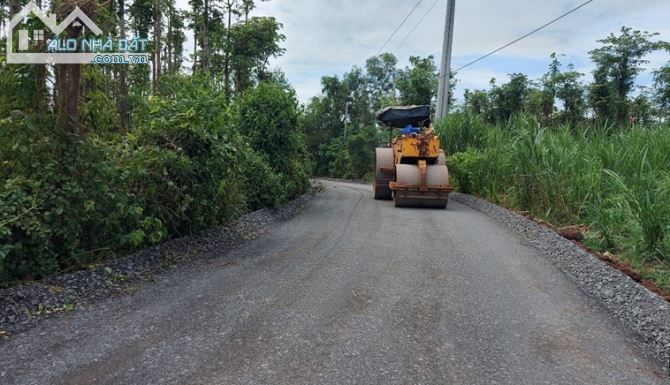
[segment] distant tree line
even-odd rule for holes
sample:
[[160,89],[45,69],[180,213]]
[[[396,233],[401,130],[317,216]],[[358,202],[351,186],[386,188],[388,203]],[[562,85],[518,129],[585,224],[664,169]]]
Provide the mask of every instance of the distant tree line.
[[[450,96],[453,113],[466,113],[480,116],[489,124],[506,123],[517,114],[528,114],[544,125],[567,124],[577,128],[588,122],[608,123],[619,127],[657,122],[667,122],[670,117],[670,63],[654,71],[653,87],[636,86],[636,79],[648,63],[644,58],[653,51],[670,52],[670,43],[656,40],[657,34],[624,27],[617,33],[598,41],[602,46],[589,53],[594,66],[593,83],[587,84],[583,81],[584,75],[576,70],[572,64],[564,65],[557,54],[552,54],[548,70],[540,79],[531,79],[523,73],[511,73],[507,82],[501,84],[498,79],[491,79],[489,90],[465,90],[463,99],[456,104],[452,93],[458,79],[452,77],[450,83]],[[313,97],[304,108],[302,123],[310,152],[314,157],[316,174],[348,178],[368,178],[372,169],[374,147],[387,141],[388,134],[381,132],[375,123],[375,110],[392,105],[421,104],[435,104],[439,74],[433,57],[411,57],[406,68],[398,68],[398,59],[388,52],[368,59],[364,68],[355,67],[341,77],[335,76],[322,77],[322,95]]]
[[[281,32],[282,25],[273,17],[253,17],[251,13],[257,3],[253,0],[189,0],[190,10],[177,10],[175,0],[116,0],[110,1],[88,0],[35,0],[46,13],[54,13],[61,21],[78,5],[102,30],[118,38],[133,36],[150,40],[151,64],[93,66],[89,65],[6,65],[4,58],[0,57],[0,116],[12,110],[53,114],[59,125],[73,132],[82,133],[101,123],[108,129],[125,131],[131,128],[131,118],[145,97],[166,92],[161,81],[164,76],[200,75],[209,77],[211,83],[219,87],[229,100],[261,81],[272,78],[273,74],[268,69],[269,60],[285,52],[279,45],[286,39]],[[26,4],[26,0],[0,1],[0,25],[4,26]],[[195,35],[190,68],[185,68],[185,42],[188,29]],[[61,37],[84,37],[84,29],[71,25]],[[31,17],[27,22],[43,30],[42,22]],[[102,117],[95,111],[116,109],[116,116],[107,113]],[[6,46],[2,38],[2,50]],[[105,120],[98,123],[97,118]]]
[[322,78],[322,94],[311,99],[304,108],[301,125],[306,137],[309,150],[313,154],[316,174],[350,178],[361,178],[369,174],[373,160],[374,147],[389,136],[375,127],[375,112],[383,107],[394,105],[434,104],[438,81],[438,71],[432,56],[424,58],[413,56],[409,58],[409,65],[404,68],[398,68],[398,60],[393,54],[385,53],[367,60],[364,68],[355,67],[341,78],[337,76],[327,76]]
[[636,86],[636,78],[644,69],[646,55],[654,51],[670,51],[670,45],[666,42],[652,40],[659,34],[637,31],[624,27],[617,36],[613,34],[599,41],[603,46],[590,52],[591,60],[595,66],[592,83],[586,85],[582,80],[585,74],[579,73],[570,63],[565,71],[556,54],[552,54],[548,71],[539,80],[530,80],[526,75],[519,73],[510,74],[508,82],[499,86],[493,78],[489,90],[465,90],[462,110],[484,116],[490,122],[504,122],[516,114],[526,112],[544,124],[557,123],[576,123],[584,121],[608,122],[622,126],[639,123],[644,124],[667,120],[669,116],[668,98],[670,63],[654,72],[654,82],[651,88]]

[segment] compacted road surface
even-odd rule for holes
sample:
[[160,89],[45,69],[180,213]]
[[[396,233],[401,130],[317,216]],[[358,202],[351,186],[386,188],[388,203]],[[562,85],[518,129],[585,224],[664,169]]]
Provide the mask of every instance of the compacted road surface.
[[325,189],[298,216],[271,229],[268,233],[233,250],[223,250],[190,266],[184,266],[139,289],[135,294],[101,302],[66,315],[44,320],[37,327],[0,343],[0,384],[291,384],[666,384],[665,368],[640,352],[636,339],[621,328],[612,318],[531,247],[483,214],[452,201],[447,210],[395,209],[390,202],[373,201],[370,186],[325,181]]

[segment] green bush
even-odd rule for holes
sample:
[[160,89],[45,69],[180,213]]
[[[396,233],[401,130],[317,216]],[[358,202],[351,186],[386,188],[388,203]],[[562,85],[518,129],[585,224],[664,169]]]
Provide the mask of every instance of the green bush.
[[249,210],[255,210],[265,207],[273,207],[284,201],[291,196],[282,186],[282,178],[274,172],[265,159],[260,153],[254,150],[250,149],[243,160],[244,165],[243,170],[244,190],[247,191],[246,200],[246,205]]
[[481,166],[483,156],[480,151],[474,148],[468,148],[467,150],[455,154],[447,158],[447,162],[449,167],[451,183],[460,191],[467,194],[481,191],[481,177],[482,173]]
[[135,169],[134,176],[139,177],[131,184],[146,201],[156,203],[149,206],[150,214],[162,220],[171,234],[185,234],[227,221],[244,211],[245,199],[241,178],[244,143],[241,137],[228,123],[227,108],[223,98],[205,94],[193,98],[153,99],[147,116],[143,117],[135,132],[127,137],[127,145],[133,150],[125,160]]
[[73,269],[112,254],[116,250],[123,250],[159,241],[165,237],[165,232],[157,218],[146,215],[144,203],[124,183],[131,171],[121,169],[108,155],[115,155],[117,147],[112,150],[91,137],[77,138],[60,131],[44,122],[33,122],[31,117],[14,117],[0,122],[0,140],[3,183],[0,188],[3,203],[0,207],[0,242],[3,252],[3,262],[0,266],[0,280],[5,281],[14,278],[37,278],[47,276],[65,269]]
[[[247,139],[251,148],[263,157],[277,176],[284,191],[275,202],[280,203],[306,191],[309,185],[309,176],[310,166],[304,137],[298,126],[298,106],[295,92],[279,83],[271,82],[263,82],[258,87],[248,90],[237,102],[233,107],[233,123]],[[270,194],[269,190],[261,194]]]
[[[0,259],[0,285],[14,280],[40,278],[66,270],[76,269],[118,254],[225,223],[248,210],[277,205],[305,191],[309,185],[309,166],[302,134],[295,128],[297,109],[293,92],[275,84],[263,84],[235,102],[232,109],[221,93],[209,87],[192,85],[193,80],[176,78],[166,82],[170,87],[165,96],[153,98],[134,114],[134,129],[127,135],[91,132],[83,136],[74,136],[55,128],[48,115],[38,119],[33,116],[16,115],[0,120]],[[91,120],[105,121],[105,117],[97,116]]]

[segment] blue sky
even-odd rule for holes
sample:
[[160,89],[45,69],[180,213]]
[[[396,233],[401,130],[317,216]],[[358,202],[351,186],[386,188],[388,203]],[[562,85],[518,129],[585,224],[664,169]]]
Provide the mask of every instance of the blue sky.
[[[320,78],[325,75],[341,75],[354,65],[363,66],[367,58],[374,55],[418,0],[272,0],[259,3],[254,16],[275,16],[284,26],[286,55],[271,62],[286,73],[302,102],[321,92]],[[659,39],[670,41],[670,0],[596,0],[591,4],[533,36],[459,73],[458,95],[466,88],[485,88],[491,78],[505,79],[508,73],[522,72],[534,77],[545,73],[552,51],[562,54],[561,62],[572,63],[589,78],[592,68],[588,59],[588,51],[598,46],[597,40],[617,31],[624,25],[637,29],[660,33]],[[452,64],[457,67],[530,31],[581,3],[584,0],[544,0],[540,1],[520,0],[456,0],[455,35]],[[402,66],[406,65],[410,55],[433,56],[440,58],[446,5],[446,0],[439,1],[401,48],[397,46],[436,0],[423,0],[416,11],[385,49],[398,57]],[[664,52],[650,56],[649,69],[657,68],[670,60],[670,54]],[[647,83],[651,78],[648,73],[640,77],[641,83]]]

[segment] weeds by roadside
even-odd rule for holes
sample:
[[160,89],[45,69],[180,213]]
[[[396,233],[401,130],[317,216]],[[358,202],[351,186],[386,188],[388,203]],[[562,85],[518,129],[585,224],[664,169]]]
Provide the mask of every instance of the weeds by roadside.
[[439,126],[444,147],[451,156],[448,161],[454,182],[462,192],[479,195],[512,208],[529,211],[535,216],[559,226],[584,225],[589,229],[583,242],[592,249],[617,255],[640,272],[644,279],[650,280],[666,291],[670,290],[670,126],[644,127],[636,126],[629,129],[617,130],[607,125],[543,127],[532,118],[519,116],[502,125],[489,125],[477,116],[454,114]]

